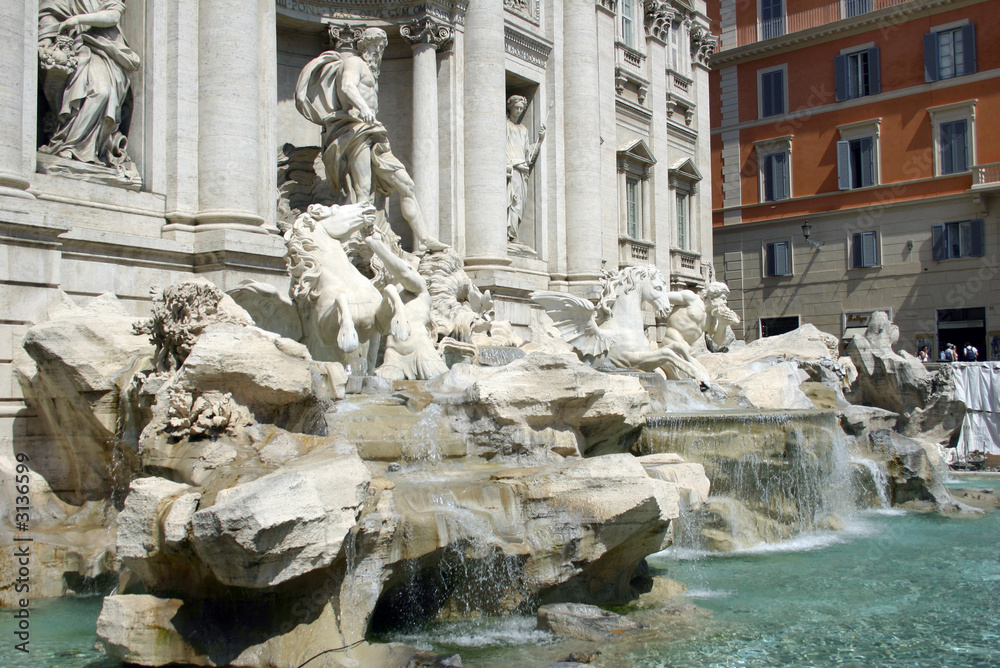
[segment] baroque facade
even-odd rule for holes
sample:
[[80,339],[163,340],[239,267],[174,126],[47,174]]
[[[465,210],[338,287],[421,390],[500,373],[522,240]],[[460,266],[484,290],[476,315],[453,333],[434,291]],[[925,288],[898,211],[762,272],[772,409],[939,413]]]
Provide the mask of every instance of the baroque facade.
[[715,0],[709,8],[723,41],[713,60],[713,86],[721,96],[712,118],[712,170],[722,177],[713,183],[715,261],[719,277],[731,286],[730,306],[742,316],[747,339],[779,333],[807,322],[846,340],[863,331],[873,311],[887,311],[900,329],[900,347],[913,353],[927,344],[934,360],[948,343],[977,346],[980,359],[1000,360],[1000,293],[997,280],[1000,231],[996,193],[1000,191],[1000,74],[997,45],[989,38],[999,26],[996,2],[916,0],[852,0],[821,3],[777,0],[749,3]]
[[[525,329],[541,311],[527,298],[534,290],[556,290],[594,299],[603,270],[655,262],[675,288],[703,286],[711,273],[707,60],[716,47],[702,0],[512,0],[481,2],[458,0],[169,0],[14,0],[0,10],[0,231],[6,259],[0,267],[0,414],[3,436],[24,436],[33,428],[13,371],[26,327],[43,319],[62,290],[78,303],[110,291],[134,314],[149,313],[150,291],[198,275],[229,291],[249,279],[288,289],[279,224],[309,203],[331,199],[331,190],[320,154],[324,131],[295,108],[295,85],[304,66],[324,51],[353,53],[364,28],[379,27],[389,36],[378,74],[379,119],[412,180],[429,236],[456,248],[474,282],[496,298],[497,317]],[[508,235],[510,189],[503,184],[510,124],[518,126],[534,149],[530,166],[522,167],[515,235]],[[396,196],[387,205],[388,222],[408,249],[415,243]],[[97,98],[77,94],[84,81],[102,81]],[[506,101],[514,95],[523,98],[523,114],[513,119]]]

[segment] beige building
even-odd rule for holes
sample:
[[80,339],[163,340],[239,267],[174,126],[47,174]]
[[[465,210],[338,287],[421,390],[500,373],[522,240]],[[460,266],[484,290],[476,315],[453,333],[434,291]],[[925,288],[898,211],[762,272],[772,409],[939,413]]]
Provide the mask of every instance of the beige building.
[[872,311],[887,311],[900,329],[899,347],[913,353],[927,344],[934,360],[947,344],[976,346],[980,359],[1000,360],[1000,206],[995,195],[1000,191],[1000,69],[996,69],[998,46],[988,38],[999,25],[995,2],[852,1],[823,3],[767,0],[752,4],[715,0],[710,9],[723,40],[714,60],[712,77],[721,95],[712,130],[713,171],[722,177],[712,185],[716,274],[732,288],[730,305],[742,316],[747,340],[778,333],[807,322],[845,339],[863,330]]
[[[293,94],[301,67],[325,50],[351,51],[362,27],[377,26],[390,38],[379,75],[380,121],[386,126],[393,151],[407,167],[432,234],[459,250],[474,281],[497,297],[497,317],[525,327],[534,315],[528,295],[536,289],[566,290],[592,298],[602,270],[655,261],[675,286],[700,286],[708,275],[712,246],[709,216],[708,57],[715,48],[702,0],[493,0],[489,2],[372,0],[124,0],[98,25],[65,23],[68,4],[54,0],[13,0],[0,9],[0,235],[5,260],[0,265],[0,437],[29,435],[33,416],[23,401],[12,363],[28,326],[43,319],[61,290],[78,303],[110,291],[131,314],[146,314],[152,290],[198,275],[228,290],[249,278],[287,289],[283,243],[276,223],[304,198],[321,198],[322,179],[312,173],[321,130],[297,112]],[[524,96],[527,108],[520,122],[533,142],[544,123],[547,132],[528,174],[515,244],[507,240],[507,99],[511,94]],[[81,107],[72,105],[74,84],[85,73],[74,56],[85,42],[96,56],[82,67],[102,67],[109,86]],[[390,222],[407,246],[410,232],[394,198],[389,206]]]

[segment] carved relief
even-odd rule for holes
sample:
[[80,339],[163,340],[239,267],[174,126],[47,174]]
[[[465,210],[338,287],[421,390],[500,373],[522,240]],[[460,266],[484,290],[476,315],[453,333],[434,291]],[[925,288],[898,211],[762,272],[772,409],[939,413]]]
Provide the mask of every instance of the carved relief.
[[647,34],[665,42],[669,40],[669,32],[673,21],[677,18],[678,14],[668,1],[664,0],[646,0],[645,5],[645,27]]
[[441,48],[452,40],[454,35],[453,29],[448,25],[434,19],[425,17],[400,26],[400,34],[413,45],[424,44],[430,44],[437,48]]
[[328,25],[328,41],[331,48],[337,51],[354,51],[356,41],[361,38],[365,28],[358,26],[352,26],[345,24],[331,24]]
[[690,29],[691,39],[691,48],[692,56],[700,63],[707,64],[710,57],[716,51],[718,44],[718,38],[713,35],[707,26],[697,22],[693,22]]

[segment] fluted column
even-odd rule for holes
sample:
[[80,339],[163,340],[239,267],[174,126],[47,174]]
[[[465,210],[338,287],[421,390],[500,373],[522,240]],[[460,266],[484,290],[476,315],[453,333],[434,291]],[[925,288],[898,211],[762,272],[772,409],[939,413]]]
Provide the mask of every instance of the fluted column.
[[437,65],[437,50],[453,38],[452,28],[431,18],[422,18],[400,27],[401,35],[409,41],[413,49],[413,111],[412,134],[413,138],[412,175],[416,188],[417,197],[429,234],[436,239],[440,237],[440,213],[439,202],[440,176]]
[[199,205],[197,224],[249,225],[260,228],[264,221],[259,212],[259,168],[260,152],[258,127],[260,123],[258,43],[257,45],[259,0],[214,0],[199,4],[199,111],[198,115]]
[[[26,192],[30,184],[25,168],[24,152],[25,128],[24,99],[27,92],[25,68],[30,66],[33,78],[36,64],[25,57],[25,47],[28,16],[26,4],[23,0],[11,0],[0,5],[0,96],[0,194],[24,198],[33,199],[32,195]],[[30,17],[33,22],[38,17]]]
[[563,98],[565,158],[566,217],[567,223],[567,267],[569,280],[592,280],[600,275],[602,246],[601,201],[601,150],[599,100],[593,83],[599,81],[597,30],[594,0],[564,0],[564,75]]
[[505,72],[504,4],[498,0],[478,0],[468,5],[464,35],[465,101],[464,128],[465,150],[465,231],[467,264],[508,263],[506,221],[507,200],[505,174],[506,157]]

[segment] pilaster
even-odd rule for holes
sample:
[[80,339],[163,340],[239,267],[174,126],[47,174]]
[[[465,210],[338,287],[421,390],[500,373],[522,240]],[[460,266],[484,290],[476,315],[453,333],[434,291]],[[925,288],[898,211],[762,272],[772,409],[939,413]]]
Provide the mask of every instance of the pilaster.
[[32,200],[34,196],[27,192],[30,185],[30,162],[25,160],[25,142],[31,142],[31,153],[34,153],[34,126],[26,121],[26,109],[25,100],[29,91],[35,90],[30,84],[36,79],[34,60],[26,54],[36,54],[35,26],[38,14],[28,8],[38,6],[34,1],[11,0],[0,6],[0,71],[0,194]]

